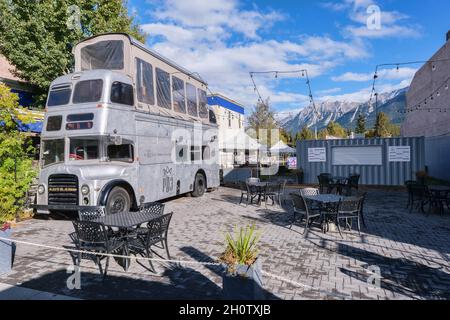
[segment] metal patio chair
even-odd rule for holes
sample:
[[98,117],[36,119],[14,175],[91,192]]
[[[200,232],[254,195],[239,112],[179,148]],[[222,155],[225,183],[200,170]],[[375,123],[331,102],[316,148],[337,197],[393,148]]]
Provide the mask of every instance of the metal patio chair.
[[162,215],[164,213],[165,205],[165,204],[160,203],[156,202],[152,202],[152,203],[141,204],[139,207],[139,212],[142,213],[146,213],[158,215]]
[[343,187],[345,191],[345,196],[352,196],[352,189],[354,189],[357,191],[359,190],[359,186],[360,174],[350,174],[344,186]]
[[355,220],[357,221],[357,226],[359,234],[361,234],[360,220],[361,218],[361,205],[363,201],[363,197],[351,197],[346,199],[339,202],[338,207],[336,220],[336,224],[339,232],[343,239],[343,236],[341,230],[340,223],[343,219],[345,221],[345,225],[350,231],[352,228],[352,221]]
[[[98,265],[100,272],[104,279],[106,279],[110,256],[101,255],[103,254],[112,254],[118,251],[123,251],[125,243],[120,237],[116,237],[111,235],[103,224],[97,223],[90,221],[73,221],[74,228],[77,236],[77,240],[76,244],[77,250],[91,252],[92,253],[78,253],[78,258],[76,261],[77,266],[80,267],[82,258],[92,260]],[[104,270],[102,269],[101,260],[106,259],[105,267]]]
[[291,193],[291,198],[293,202],[294,210],[294,215],[292,223],[290,229],[295,224],[297,215],[300,215],[300,224],[303,220],[304,217],[306,221],[305,224],[305,229],[303,234],[306,235],[307,230],[310,228],[314,220],[321,217],[320,211],[314,210],[309,206],[307,201],[301,196],[295,193]]
[[280,206],[281,204],[281,199],[280,195],[281,183],[277,183],[273,182],[271,183],[267,183],[264,189],[263,200],[264,198],[266,208],[267,210],[267,203],[270,198],[272,201],[272,205],[274,205],[277,201]]
[[104,206],[95,206],[91,207],[83,207],[78,210],[78,214],[80,222],[81,221],[92,221],[98,218],[103,217],[106,215],[106,211]]
[[[151,259],[153,256],[151,247],[161,243],[161,248],[166,250],[167,257],[170,261],[170,255],[168,245],[168,232],[170,223],[173,213],[169,213],[163,215],[148,222],[147,227],[147,233],[138,235],[137,237],[130,237],[128,240],[128,245],[130,252],[135,254],[139,254],[147,258]],[[154,273],[155,270],[151,260],[148,260],[151,269]]]
[[316,188],[302,188],[304,189],[300,189],[300,195],[303,196],[315,196],[320,194],[320,190]]
[[333,183],[331,174],[320,174],[318,177],[319,185],[319,189],[321,194],[323,194],[326,189],[326,193],[331,193],[335,187],[335,186]]
[[409,186],[409,187],[411,199],[410,212],[411,213],[414,208],[414,205],[416,205],[416,209],[420,210],[422,213],[426,213],[424,208],[429,202],[430,204],[430,194],[426,185],[418,184],[413,184]]
[[406,208],[408,208],[412,207],[412,191],[410,187],[412,185],[416,185],[418,184],[417,181],[409,180],[404,182],[407,189],[408,197],[407,204]]

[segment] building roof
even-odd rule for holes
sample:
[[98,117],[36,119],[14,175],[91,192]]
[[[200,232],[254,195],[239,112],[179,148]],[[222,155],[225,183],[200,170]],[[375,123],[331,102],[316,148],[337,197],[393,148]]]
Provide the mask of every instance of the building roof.
[[219,106],[223,107],[229,110],[239,113],[243,115],[245,114],[245,107],[235,101],[228,98],[222,95],[218,94],[213,94],[208,96],[208,104],[212,106],[216,105]]
[[15,70],[14,66],[10,64],[8,60],[2,55],[0,55],[0,78],[17,81],[20,81],[20,79],[14,75],[12,75],[14,74],[10,71]]

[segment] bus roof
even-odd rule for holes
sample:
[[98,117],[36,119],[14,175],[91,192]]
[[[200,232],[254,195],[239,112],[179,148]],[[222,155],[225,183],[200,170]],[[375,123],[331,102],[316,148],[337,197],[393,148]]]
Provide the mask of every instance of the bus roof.
[[77,44],[74,48],[80,44],[87,41],[100,37],[107,35],[122,35],[127,37],[130,41],[131,45],[135,46],[142,50],[167,64],[194,79],[207,86],[207,82],[201,78],[201,76],[196,72],[191,72],[188,70],[169,59],[163,56],[157,52],[151,49],[130,35],[126,33],[105,33],[97,35],[84,39]]

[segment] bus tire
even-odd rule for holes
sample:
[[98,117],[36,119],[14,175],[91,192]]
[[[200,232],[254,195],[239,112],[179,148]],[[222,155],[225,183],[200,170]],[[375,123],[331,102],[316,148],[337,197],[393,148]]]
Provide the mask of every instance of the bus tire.
[[191,193],[193,197],[201,197],[204,195],[206,188],[206,181],[205,176],[201,173],[197,173],[195,178],[194,185],[194,189],[192,193]]
[[106,203],[106,212],[108,215],[113,214],[125,212],[129,212],[131,207],[131,199],[129,194],[124,188],[120,187],[116,187],[111,190],[108,196]]

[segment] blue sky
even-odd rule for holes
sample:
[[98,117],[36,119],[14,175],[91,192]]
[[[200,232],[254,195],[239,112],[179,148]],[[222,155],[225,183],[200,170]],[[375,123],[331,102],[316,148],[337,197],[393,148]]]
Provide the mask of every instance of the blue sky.
[[[129,8],[148,35],[147,45],[194,72],[199,72],[209,84],[211,91],[224,94],[251,108],[258,99],[249,76],[249,71],[279,70],[284,71],[307,69],[311,77],[311,83],[315,100],[335,100],[366,101],[370,98],[371,80],[376,65],[383,63],[426,60],[445,43],[445,34],[450,28],[449,17],[450,1],[444,0],[336,0],[298,1],[282,0],[261,0],[255,1],[233,0],[128,0]],[[263,98],[269,97],[274,108],[279,112],[296,112],[309,104],[307,85],[299,73],[288,76],[254,76]],[[419,64],[399,68],[395,67],[381,71],[377,88],[379,92],[395,90],[408,86]]]

